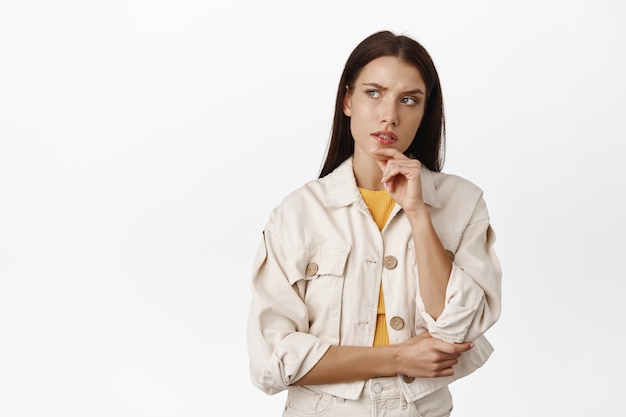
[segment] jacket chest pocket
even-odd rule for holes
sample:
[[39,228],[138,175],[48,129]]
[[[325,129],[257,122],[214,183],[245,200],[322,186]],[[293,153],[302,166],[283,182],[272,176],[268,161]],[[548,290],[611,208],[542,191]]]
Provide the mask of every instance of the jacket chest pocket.
[[344,280],[346,266],[351,247],[348,243],[338,242],[311,245],[297,246],[288,249],[285,268],[289,282],[299,289],[301,298],[307,306],[309,317],[309,332],[332,344],[338,344]]
[[[461,233],[451,232],[437,232],[440,241],[450,260],[454,262],[456,252],[459,248],[459,246],[462,235]],[[417,259],[415,255],[415,251],[414,242],[410,241],[408,245],[411,258],[413,261],[414,265],[417,265]]]
[[455,257],[462,235],[461,233],[447,232],[438,233],[439,238],[450,260],[454,262]]

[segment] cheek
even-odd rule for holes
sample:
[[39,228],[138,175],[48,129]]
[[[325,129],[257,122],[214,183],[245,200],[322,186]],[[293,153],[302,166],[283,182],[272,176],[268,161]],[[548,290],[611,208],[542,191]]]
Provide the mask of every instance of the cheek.
[[365,116],[369,116],[376,112],[376,109],[379,104],[376,100],[364,98],[365,97],[360,97],[353,101],[354,105],[354,111],[362,114]]
[[417,118],[416,123],[418,129],[421,124],[423,120],[423,114],[419,114],[421,115]]
[[423,111],[419,111],[421,112],[413,112],[409,114],[406,114],[404,119],[405,123],[405,126],[409,129],[413,129],[417,130],[423,120],[423,115],[424,115]]
[[[358,124],[361,125],[367,122],[372,119],[374,112],[371,106],[360,102],[357,106],[352,107],[352,112],[351,121],[358,121]],[[358,128],[358,125],[355,125],[355,128]]]
[[425,109],[421,109],[421,111],[417,113],[416,120],[417,118],[416,122],[418,125],[419,126],[423,120],[425,111]]

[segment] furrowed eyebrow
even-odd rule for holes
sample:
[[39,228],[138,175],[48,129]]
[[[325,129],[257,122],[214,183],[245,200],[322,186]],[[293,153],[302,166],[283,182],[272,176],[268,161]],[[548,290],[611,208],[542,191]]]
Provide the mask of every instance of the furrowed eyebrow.
[[[375,88],[381,90],[386,90],[388,89],[376,83],[363,83],[364,86],[367,86]],[[417,88],[415,89],[403,92],[402,94],[418,94],[425,95],[425,94],[421,89]]]
[[404,92],[403,94],[418,94],[425,95],[425,94],[420,88]]

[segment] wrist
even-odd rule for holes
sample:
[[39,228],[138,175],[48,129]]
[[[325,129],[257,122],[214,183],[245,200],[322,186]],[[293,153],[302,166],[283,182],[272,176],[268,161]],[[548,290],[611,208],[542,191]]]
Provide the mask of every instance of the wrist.
[[408,219],[411,223],[416,222],[424,221],[425,220],[430,221],[430,211],[427,205],[423,201],[410,209],[405,209],[404,212]]
[[385,373],[390,376],[394,376],[402,374],[403,370],[401,364],[401,345],[397,344],[386,346],[387,352],[386,356],[385,365],[387,368]]

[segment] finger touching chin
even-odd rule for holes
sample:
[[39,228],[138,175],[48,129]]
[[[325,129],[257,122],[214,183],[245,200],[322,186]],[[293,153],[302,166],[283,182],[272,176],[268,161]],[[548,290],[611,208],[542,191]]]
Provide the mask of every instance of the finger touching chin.
[[378,160],[388,160],[393,158],[397,155],[402,155],[398,151],[392,148],[374,148],[369,151],[374,155],[374,157]]

